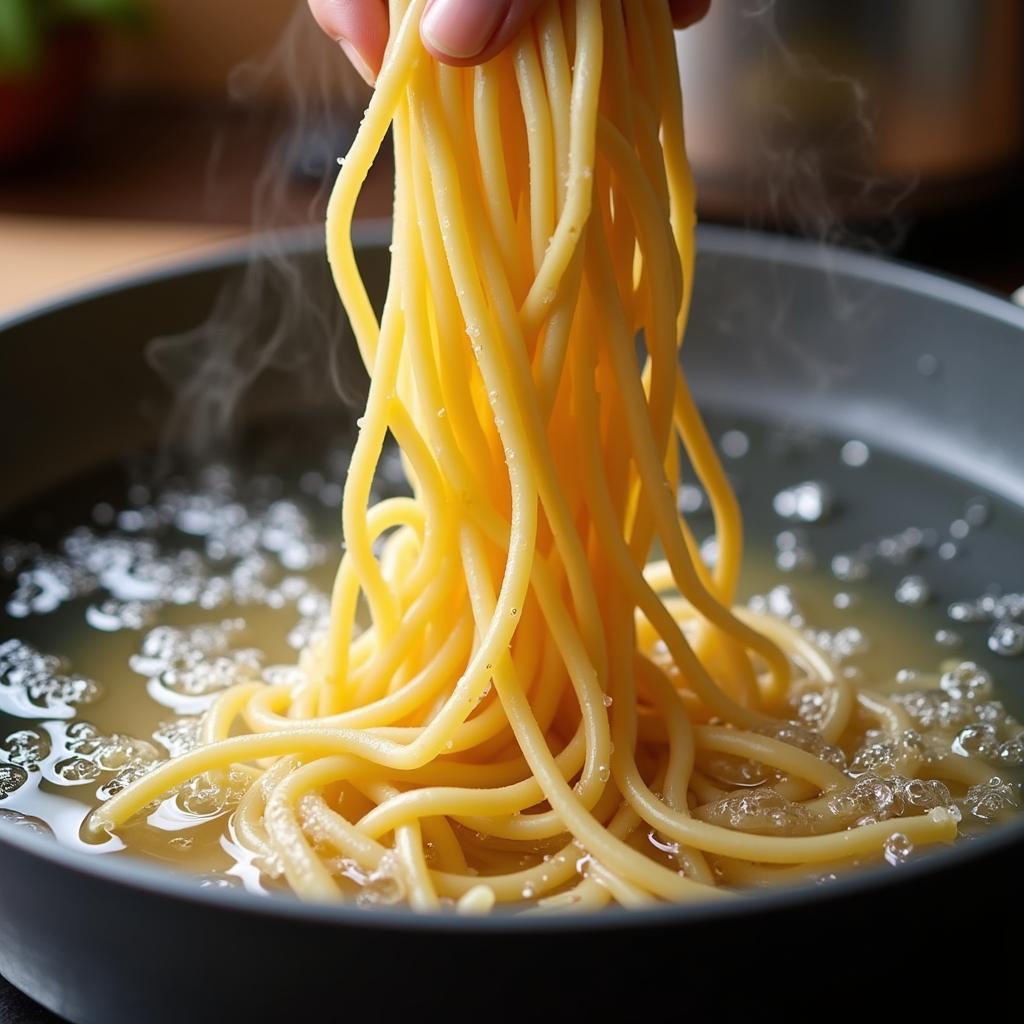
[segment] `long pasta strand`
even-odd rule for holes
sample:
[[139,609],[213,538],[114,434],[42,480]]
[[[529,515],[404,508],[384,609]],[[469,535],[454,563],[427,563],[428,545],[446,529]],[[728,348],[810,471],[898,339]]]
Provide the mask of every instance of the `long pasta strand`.
[[[232,836],[301,897],[334,900],[381,890],[425,913],[450,905],[470,914],[512,904],[544,912],[724,897],[732,886],[768,884],[879,855],[894,822],[850,823],[832,804],[854,781],[811,743],[798,747],[776,718],[797,685],[815,687],[827,697],[816,742],[834,745],[869,722],[894,737],[910,725],[899,706],[850,682],[793,627],[734,605],[743,544],[739,509],[676,359],[693,289],[694,203],[666,5],[638,0],[548,0],[509,52],[478,69],[439,68],[421,48],[417,28],[426,0],[391,0],[394,33],[373,99],[341,172],[328,211],[328,258],[372,383],[343,496],[344,555],[336,577],[328,638],[303,653],[299,685],[246,683],[223,694],[204,721],[200,745],[135,781],[94,813],[93,829],[117,828],[193,776],[245,765],[253,781],[231,819]],[[356,195],[390,126],[395,143],[396,195],[390,290],[380,323],[370,305],[350,237]],[[796,805],[814,826],[773,835],[721,823],[729,784],[715,773],[722,761],[757,764],[776,798]],[[674,501],[683,448],[712,505],[720,553],[715,567],[704,567]],[[374,473],[389,432],[401,447],[414,495],[368,507]],[[900,818],[897,828],[916,844],[951,841],[957,833],[954,817],[941,807]],[[897,765],[904,775],[972,783],[985,769],[969,759],[930,765],[911,751]],[[355,613],[363,601],[371,624],[358,632]],[[647,562],[657,541],[665,561]]]

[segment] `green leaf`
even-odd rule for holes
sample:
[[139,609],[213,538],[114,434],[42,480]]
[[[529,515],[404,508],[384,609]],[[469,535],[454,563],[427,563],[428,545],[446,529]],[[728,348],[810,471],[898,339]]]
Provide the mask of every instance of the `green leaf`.
[[36,65],[42,50],[42,30],[38,0],[0,0],[0,73],[24,73],[32,70]]

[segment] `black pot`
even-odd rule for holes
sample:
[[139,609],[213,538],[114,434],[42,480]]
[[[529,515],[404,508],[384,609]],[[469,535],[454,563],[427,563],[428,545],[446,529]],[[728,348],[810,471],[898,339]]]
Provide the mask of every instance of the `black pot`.
[[[362,1011],[387,1019],[407,1008],[480,1021],[520,1011],[544,1017],[618,1010],[647,1014],[753,1006],[797,1011],[822,991],[885,992],[889,981],[915,993],[942,991],[944,965],[968,961],[973,942],[989,969],[1018,933],[1022,900],[1015,882],[1024,847],[1024,817],[899,869],[864,870],[823,887],[778,890],[720,904],[556,918],[498,916],[470,919],[315,905],[196,887],[193,881],[126,858],[85,857],[16,830],[0,831],[0,972],[41,1003],[77,1023],[328,1019]],[[683,357],[706,407],[863,440],[907,460],[937,467],[1018,506],[1024,505],[1024,405],[1024,312],[998,298],[900,265],[789,241],[719,230],[702,233],[692,326]],[[148,339],[200,323],[246,253],[232,252],[53,305],[0,326],[0,434],[6,438],[4,504],[153,440],[167,412],[167,395],[143,356]],[[316,306],[336,308],[318,243],[300,237],[287,249]],[[280,408],[295,394],[287,376],[273,374],[255,385],[243,412],[252,418]],[[378,298],[387,272],[386,234],[375,227],[362,248],[364,269]],[[1006,536],[990,561],[1014,560],[1024,574],[1020,534]]]

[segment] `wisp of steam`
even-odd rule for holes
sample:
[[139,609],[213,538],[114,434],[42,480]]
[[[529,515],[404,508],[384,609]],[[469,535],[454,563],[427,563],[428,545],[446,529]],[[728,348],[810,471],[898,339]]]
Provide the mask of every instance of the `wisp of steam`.
[[[253,188],[252,231],[245,266],[226,283],[206,321],[186,333],[152,339],[147,349],[148,361],[167,383],[173,394],[173,407],[164,427],[164,452],[202,460],[228,453],[234,439],[240,402],[257,378],[269,369],[294,374],[288,388],[301,399],[319,401],[330,388],[350,406],[360,403],[364,394],[365,376],[341,310],[324,285],[326,271],[317,274],[315,260],[299,256],[321,232],[327,195],[339,157],[347,148],[365,100],[364,88],[335,47],[319,33],[304,4],[298,4],[281,38],[269,53],[251,59],[231,73],[227,86],[229,99],[250,118],[279,120],[281,129],[271,143]],[[224,131],[211,151],[206,186],[208,196],[217,192],[220,155],[232,141]],[[294,179],[316,184],[302,191],[303,204],[296,209]],[[266,98],[270,91],[285,98],[277,113]]]

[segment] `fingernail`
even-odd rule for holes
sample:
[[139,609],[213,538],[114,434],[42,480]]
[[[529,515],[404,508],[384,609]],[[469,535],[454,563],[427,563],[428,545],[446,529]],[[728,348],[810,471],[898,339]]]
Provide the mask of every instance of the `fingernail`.
[[372,86],[375,84],[376,76],[353,44],[348,40],[343,38],[339,40],[339,44],[348,59],[359,74],[368,85]]
[[492,38],[508,12],[509,3],[496,0],[435,0],[424,15],[421,25],[421,31],[424,38],[434,49],[450,57],[461,59],[470,59],[481,53]]

